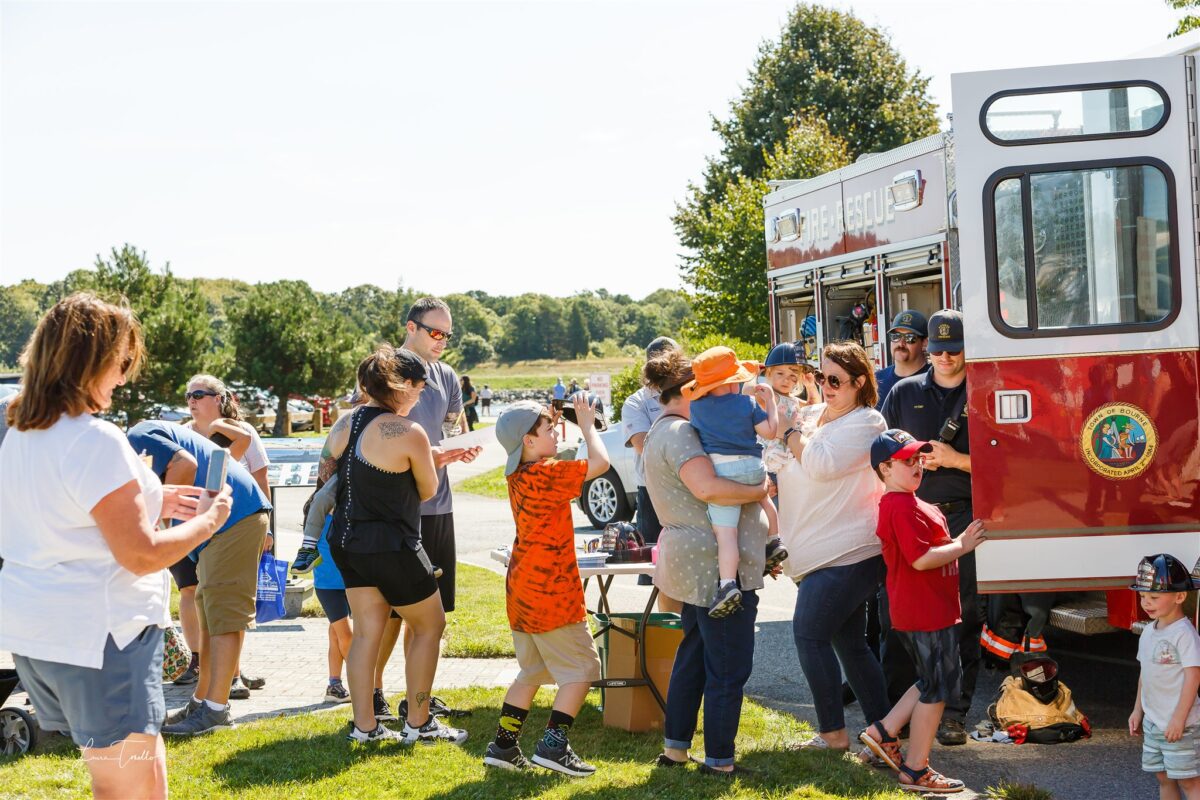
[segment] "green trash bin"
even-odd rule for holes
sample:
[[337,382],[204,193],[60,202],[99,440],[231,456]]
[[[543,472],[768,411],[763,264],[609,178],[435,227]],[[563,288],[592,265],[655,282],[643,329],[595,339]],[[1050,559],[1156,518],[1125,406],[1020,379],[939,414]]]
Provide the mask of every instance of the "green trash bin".
[[[606,680],[643,678],[636,637],[642,618],[640,613],[597,614],[593,616],[601,628],[608,626],[597,642],[603,676]],[[645,731],[662,728],[663,714],[649,688],[643,686],[602,688],[601,702],[605,724],[630,731]],[[672,613],[653,613],[647,618],[645,639],[646,673],[664,699],[667,694],[674,658],[683,634],[679,615]]]

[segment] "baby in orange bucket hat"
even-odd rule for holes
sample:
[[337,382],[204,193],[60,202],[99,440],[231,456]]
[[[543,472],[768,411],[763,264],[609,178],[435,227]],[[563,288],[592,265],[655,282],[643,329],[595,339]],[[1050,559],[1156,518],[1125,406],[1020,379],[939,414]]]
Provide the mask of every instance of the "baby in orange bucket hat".
[[[779,426],[775,393],[768,384],[755,385],[752,395],[740,393],[740,386],[753,380],[761,368],[756,361],[739,361],[733,349],[719,346],[708,349],[692,361],[694,379],[682,387],[682,395],[690,401],[690,423],[697,432],[704,450],[709,456],[719,477],[750,485],[760,484],[767,479],[757,435],[766,440],[774,439]],[[717,541],[719,580],[715,598],[708,612],[710,617],[723,618],[741,609],[741,593],[736,581],[739,556],[737,532],[742,507],[709,503],[708,515]],[[778,515],[772,502],[766,497],[759,503],[768,517],[770,538],[767,549],[767,570],[787,559],[787,552],[778,538]]]

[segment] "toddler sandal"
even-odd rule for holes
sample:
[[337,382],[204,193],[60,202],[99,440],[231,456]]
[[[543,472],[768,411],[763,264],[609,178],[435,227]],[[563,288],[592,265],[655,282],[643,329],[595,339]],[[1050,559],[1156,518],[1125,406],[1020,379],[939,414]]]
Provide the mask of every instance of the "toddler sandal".
[[870,735],[869,730],[863,730],[858,737],[859,741],[865,745],[869,751],[893,770],[899,772],[903,761],[903,755],[898,739],[889,735],[880,721],[872,722],[871,727],[875,728],[880,738],[876,739]]
[[913,770],[902,763],[899,770],[899,780],[900,788],[904,791],[940,794],[949,794],[964,791],[965,785],[961,780],[947,778],[928,766],[921,770]]

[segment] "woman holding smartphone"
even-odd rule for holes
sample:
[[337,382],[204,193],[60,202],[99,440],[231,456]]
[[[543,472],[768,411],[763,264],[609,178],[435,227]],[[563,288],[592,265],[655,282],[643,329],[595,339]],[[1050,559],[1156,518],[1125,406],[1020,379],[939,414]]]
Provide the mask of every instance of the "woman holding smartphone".
[[[224,489],[214,498],[191,486],[163,486],[114,425],[92,415],[110,407],[113,391],[136,373],[145,355],[140,326],[129,309],[80,292],[58,302],[39,323],[23,355],[23,389],[8,408],[9,431],[0,450],[0,558],[0,649],[12,652],[22,682],[37,709],[41,728],[66,732],[81,749],[91,776],[94,797],[167,797],[167,765],[160,731],[165,713],[161,684],[163,628],[169,624],[169,585],[164,568],[207,541],[225,522],[231,511],[230,490]],[[173,527],[158,530],[159,518],[187,520]]]

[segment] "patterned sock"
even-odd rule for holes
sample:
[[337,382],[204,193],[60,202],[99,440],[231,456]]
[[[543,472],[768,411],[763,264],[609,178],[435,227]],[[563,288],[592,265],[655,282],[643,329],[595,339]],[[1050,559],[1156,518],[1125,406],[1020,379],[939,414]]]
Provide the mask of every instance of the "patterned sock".
[[566,744],[568,739],[568,733],[574,721],[574,717],[553,708],[542,740],[548,747],[561,748]]
[[529,713],[529,709],[523,709],[507,703],[503,703],[496,734],[495,741],[499,747],[507,749],[517,745],[523,725]]

